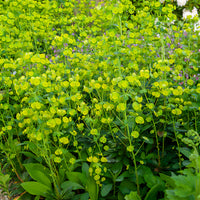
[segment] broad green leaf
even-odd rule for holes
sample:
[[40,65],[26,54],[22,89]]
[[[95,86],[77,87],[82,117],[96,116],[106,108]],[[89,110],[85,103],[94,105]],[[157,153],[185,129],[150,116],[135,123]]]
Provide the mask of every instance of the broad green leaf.
[[88,200],[89,198],[89,194],[87,193],[82,193],[84,194],[79,194],[74,196],[71,200]]
[[167,196],[166,200],[194,200],[195,199],[187,199],[189,198],[186,199],[185,197],[183,198],[177,197],[174,192],[174,190],[166,190],[166,194]]
[[186,147],[182,147],[181,149],[180,147],[180,152],[189,159],[189,158],[191,154],[191,150],[190,149]]
[[81,185],[75,182],[69,181],[65,181],[65,182],[61,184],[61,188],[64,190],[68,190],[66,189],[71,188],[71,190],[83,189],[85,188]]
[[108,194],[112,189],[112,184],[106,184],[108,185],[103,185],[101,189],[101,194],[104,198],[107,194],[108,196]]
[[137,190],[136,184],[133,183],[133,182],[126,180],[122,182],[121,183],[119,187],[119,188],[123,195],[124,194],[125,196],[125,194],[129,194],[132,190],[133,191]]
[[156,200],[157,198],[157,196],[158,192],[163,190],[164,188],[163,189],[163,184],[157,184],[153,186],[149,191],[145,197],[145,199],[143,200],[154,200],[155,199]]
[[168,185],[169,186],[174,188],[175,187],[175,183],[173,179],[169,176],[166,175],[162,173],[158,174],[160,175],[161,179],[167,183]]
[[24,164],[25,167],[29,174],[32,178],[33,179],[36,181],[41,183],[49,187],[50,189],[51,187],[51,182],[52,182],[50,177],[49,174],[49,170],[41,164],[37,163],[31,163],[27,164]]
[[69,181],[77,183],[83,185],[85,185],[86,179],[86,177],[84,176],[85,175],[79,172],[66,172],[67,177],[69,180]]
[[130,173],[127,171],[123,172],[120,176],[119,175],[115,181],[118,182],[122,182],[123,181],[125,177],[130,177]]
[[91,176],[87,178],[86,187],[87,190],[89,194],[91,200],[98,200],[99,189],[98,186],[92,177]]
[[51,191],[50,188],[47,186],[43,184],[38,182],[30,181],[31,182],[27,182],[21,183],[21,186],[29,193],[33,195],[39,195],[45,197],[47,197],[49,193],[52,193],[52,189]]
[[135,190],[134,192],[132,191],[131,190],[130,194],[129,194],[125,196],[125,200],[141,200],[140,196],[139,196]]
[[123,166],[121,162],[118,162],[114,164],[113,165],[111,169],[113,173],[118,175],[119,174],[120,174]]
[[175,182],[176,186],[174,190],[174,193],[177,195],[175,196],[182,197],[186,197],[191,195],[195,193],[196,183],[196,182],[198,178],[197,176],[191,174],[186,176],[184,175],[173,176],[172,178]]
[[154,186],[157,182],[157,177],[153,175],[152,170],[151,172],[150,168],[146,167],[146,169],[144,173],[144,178],[146,182],[148,187],[150,188]]

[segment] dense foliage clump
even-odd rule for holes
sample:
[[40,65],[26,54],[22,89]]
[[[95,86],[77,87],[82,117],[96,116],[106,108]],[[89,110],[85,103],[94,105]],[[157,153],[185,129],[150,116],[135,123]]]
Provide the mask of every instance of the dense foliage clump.
[[147,200],[162,199],[198,199],[200,194],[197,186],[199,171],[199,161],[200,101],[200,84],[199,80],[200,56],[199,32],[195,25],[199,19],[198,15],[189,17],[180,22],[174,12],[176,8],[169,0],[162,3],[156,0],[150,1],[141,1],[142,9],[138,9],[134,2],[130,0],[96,2],[87,0],[43,1],[17,1],[11,0],[0,3],[0,82],[0,154],[1,164],[0,185],[11,198],[20,195],[20,199],[38,199],[43,198],[51,200],[80,199],[102,200],[115,199],[143,199]]

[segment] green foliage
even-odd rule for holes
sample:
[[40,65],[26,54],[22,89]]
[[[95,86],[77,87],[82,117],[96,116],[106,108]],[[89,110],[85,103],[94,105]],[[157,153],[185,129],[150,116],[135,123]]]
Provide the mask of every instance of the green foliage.
[[138,192],[134,192],[132,191],[131,193],[125,196],[125,200],[141,200],[140,196],[136,193]]
[[9,196],[10,196],[9,187],[8,185],[11,179],[9,174],[4,174],[0,172],[0,187],[2,191],[0,192]]
[[42,165],[37,163],[30,163],[28,164],[24,164],[25,167],[27,171],[32,178],[33,179],[38,182],[43,184],[50,188],[51,188],[51,185],[52,181],[49,175],[50,173],[50,171]]
[[20,185],[29,193],[33,195],[37,195],[45,197],[49,196],[47,195],[51,193],[52,193],[51,187],[50,189],[48,186],[47,186],[39,182],[29,181],[31,182],[25,182]]
[[111,184],[106,184],[108,185],[103,185],[101,189],[101,196],[103,197],[107,196],[112,189],[113,185]]
[[98,2],[86,0],[68,0],[34,1],[11,0],[0,3],[0,151],[2,173],[0,177],[0,184],[4,191],[12,198],[20,195],[22,199],[30,200],[44,198],[48,200],[82,200],[133,199],[137,200],[172,199],[197,199],[199,194],[197,186],[200,166],[199,150],[200,138],[198,133],[200,129],[200,66],[199,31],[195,30],[198,17],[179,21],[180,17],[183,8],[191,8],[198,2],[194,0],[188,1],[185,7],[180,8],[176,6],[176,1],[167,0],[161,4],[159,0],[147,1],[143,0],[117,0]]
[[181,137],[181,140],[188,145],[193,147],[193,151],[188,157],[188,151],[186,154],[191,162],[191,163],[187,165],[187,169],[182,170],[180,175],[176,175],[174,174],[170,177],[161,175],[161,178],[165,179],[166,182],[169,189],[166,190],[166,195],[167,199],[173,200],[178,199],[182,200],[184,199],[193,200],[198,200],[200,196],[199,184],[200,180],[200,175],[199,171],[200,163],[199,149],[195,148],[200,145],[199,144],[199,134],[193,130],[189,130],[185,135],[187,137]]

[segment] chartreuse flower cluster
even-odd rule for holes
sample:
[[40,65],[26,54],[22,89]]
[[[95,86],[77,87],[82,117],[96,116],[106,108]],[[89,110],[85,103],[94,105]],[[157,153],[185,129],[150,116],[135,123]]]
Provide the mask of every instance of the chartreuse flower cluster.
[[[182,25],[175,25],[171,22],[177,18],[173,13],[174,8],[170,3],[161,5],[159,1],[144,1],[144,10],[137,12],[132,2],[128,0],[116,1],[106,1],[97,5],[94,1],[81,0],[79,5],[77,1],[69,0],[62,3],[58,1],[11,1],[3,1],[0,6],[1,12],[0,19],[1,23],[0,42],[1,52],[0,57],[0,121],[0,137],[2,145],[3,155],[8,155],[8,161],[12,163],[11,155],[17,155],[18,163],[20,159],[20,151],[31,151],[41,158],[51,170],[59,188],[59,179],[56,175],[59,168],[71,171],[80,160],[90,163],[89,173],[94,179],[97,185],[102,186],[106,180],[105,174],[109,171],[107,164],[114,161],[108,155],[115,149],[124,149],[134,162],[130,161],[126,165],[132,165],[135,169],[138,194],[140,190],[137,174],[137,162],[145,164],[146,160],[137,158],[140,150],[149,139],[155,139],[158,163],[160,164],[160,145],[165,143],[158,136],[162,137],[161,131],[167,131],[167,127],[172,127],[174,131],[172,138],[177,138],[177,126],[188,129],[192,127],[196,131],[200,130],[198,121],[200,108],[199,101],[200,88],[199,77],[199,48],[198,33],[193,32],[195,19],[188,21]],[[155,22],[156,17],[162,17],[165,28]],[[9,140],[15,140],[16,148],[9,148],[14,144]],[[33,151],[31,144],[35,145],[38,151]],[[21,149],[17,150],[17,144],[23,144]]]

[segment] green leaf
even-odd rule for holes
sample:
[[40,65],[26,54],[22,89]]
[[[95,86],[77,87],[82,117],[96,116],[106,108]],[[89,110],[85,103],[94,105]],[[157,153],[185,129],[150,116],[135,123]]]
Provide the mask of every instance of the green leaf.
[[139,196],[135,190],[134,192],[132,191],[131,190],[130,194],[125,196],[125,200],[141,200],[140,196]]
[[157,182],[157,177],[153,175],[153,174],[150,168],[146,167],[144,168],[145,170],[144,175],[144,179],[146,182],[148,187],[150,188],[154,186]]
[[172,178],[175,182],[176,186],[174,190],[175,193],[177,197],[187,197],[194,194],[195,193],[196,183],[196,182],[198,178],[197,176],[191,174],[187,176],[183,175],[173,176]]
[[0,174],[0,185],[1,183],[5,186],[11,178],[10,179],[10,175],[6,174],[7,175],[2,174],[1,176]]
[[181,149],[180,147],[180,152],[189,159],[189,158],[191,154],[191,150],[190,149],[186,147],[182,147]]
[[98,196],[99,190],[98,186],[92,177],[88,177],[87,179],[86,186],[88,192],[91,200],[98,200]]
[[125,196],[125,194],[129,194],[132,190],[133,191],[137,190],[136,184],[133,183],[133,182],[126,180],[122,182],[121,183],[119,187],[119,188],[123,195],[124,194]]
[[124,200],[124,196],[123,195],[119,190],[118,195],[118,200]]
[[72,182],[79,183],[77,184],[85,185],[86,181],[86,179],[85,175],[79,172],[66,172],[67,178]]
[[28,157],[28,158],[32,158],[39,162],[43,161],[42,160],[41,157],[37,157],[37,156],[30,152],[26,152],[22,151],[23,152],[19,152],[21,153]]
[[89,194],[87,193],[82,193],[84,194],[80,194],[73,196],[75,197],[69,200],[88,200],[89,198]]
[[61,188],[64,190],[68,190],[68,188],[71,188],[71,190],[83,189],[85,188],[81,185],[77,183],[69,181],[65,181],[65,182],[61,184]]
[[35,197],[34,200],[40,200],[40,196],[39,195]]
[[31,182],[27,182],[21,183],[21,186],[29,193],[33,195],[39,195],[45,197],[47,197],[49,193],[53,193],[53,191],[47,186],[43,184],[38,182],[30,181]]
[[112,189],[112,184],[106,184],[108,185],[103,185],[101,189],[101,194],[104,198],[107,194],[108,196],[108,194]]
[[89,165],[88,164],[84,162],[82,166],[82,173],[87,177],[89,177]]
[[175,183],[173,179],[171,177],[161,173],[159,174],[161,179],[167,183],[168,185],[169,186],[174,188],[175,187]]
[[111,169],[114,174],[117,174],[117,176],[121,173],[123,165],[121,162],[118,162],[114,164]]
[[76,158],[74,155],[67,151],[67,152],[64,153],[66,161],[68,162],[71,158]]
[[122,182],[124,179],[124,178],[129,177],[130,177],[130,173],[127,171],[123,172],[120,176],[119,175],[115,181],[118,182]]
[[156,200],[157,198],[157,196],[158,192],[163,190],[164,188],[163,189],[163,184],[157,184],[153,186],[149,191],[145,197],[145,199],[143,200],[154,200],[155,199]]
[[50,173],[48,169],[41,164],[37,163],[31,163],[27,164],[24,164],[25,167],[29,174],[34,180],[47,186],[50,188],[51,188],[51,184],[52,182],[50,177],[49,174]]
[[87,193],[82,194],[80,196],[80,200],[88,200],[89,198],[89,194]]

